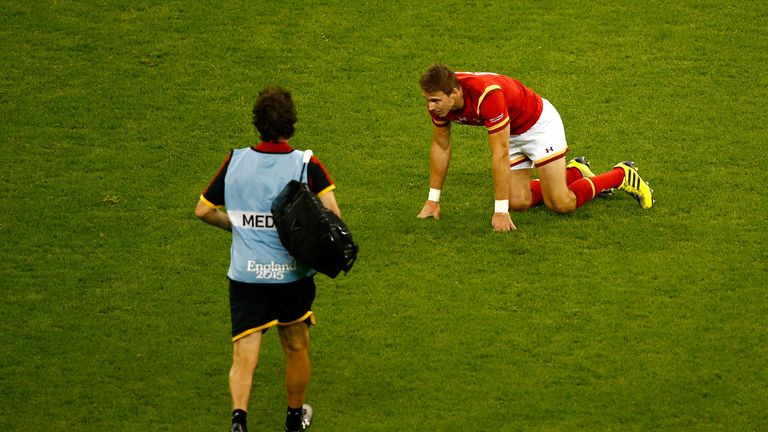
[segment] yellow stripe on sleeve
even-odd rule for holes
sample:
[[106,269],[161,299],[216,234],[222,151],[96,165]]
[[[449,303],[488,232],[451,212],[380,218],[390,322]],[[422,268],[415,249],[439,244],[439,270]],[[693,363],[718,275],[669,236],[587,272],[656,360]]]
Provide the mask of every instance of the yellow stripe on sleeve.
[[332,184],[318,193],[317,194],[318,197],[322,195],[335,189],[336,188],[335,184]]
[[224,206],[220,205],[216,205],[207,200],[201,193],[200,198],[200,200],[206,205],[211,208],[218,209]]
[[489,92],[495,90],[501,90],[501,87],[498,85],[493,85],[486,87],[486,88],[483,93],[478,100],[477,109],[477,114],[479,117],[480,113],[480,107],[484,99]]

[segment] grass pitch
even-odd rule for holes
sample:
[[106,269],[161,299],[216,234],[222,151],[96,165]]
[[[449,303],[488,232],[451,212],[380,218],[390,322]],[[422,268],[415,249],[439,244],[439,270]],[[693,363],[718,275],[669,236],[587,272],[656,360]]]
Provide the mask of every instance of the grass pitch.
[[[198,196],[230,148],[250,145],[257,139],[248,120],[256,93],[268,83],[292,88],[300,117],[293,146],[313,149],[332,173],[343,213],[362,249],[353,272],[334,281],[320,276],[313,344],[314,373],[307,400],[316,408],[315,431],[517,431],[761,430],[768,427],[766,216],[765,202],[768,14],[753,2],[699,1],[662,2],[528,1],[510,3],[340,2],[23,1],[0,3],[0,87],[1,193],[10,210],[0,223],[0,270],[3,301],[0,307],[0,431],[21,431],[33,426],[48,430],[191,431],[226,430],[230,411],[226,381],[230,352],[226,282],[228,235],[196,221],[192,212]],[[426,198],[430,124],[416,80],[432,61],[443,61],[459,70],[494,71],[515,76],[553,102],[563,117],[573,155],[586,154],[598,172],[626,159],[634,160],[656,191],[657,205],[644,212],[625,193],[593,201],[572,216],[557,216],[543,209],[512,215],[519,231],[504,235],[491,233],[492,188],[486,136],[480,128],[454,127],[454,156],[443,195],[443,221],[421,221],[414,218]],[[267,334],[248,419],[252,430],[280,430],[283,418],[282,357],[275,335]]]

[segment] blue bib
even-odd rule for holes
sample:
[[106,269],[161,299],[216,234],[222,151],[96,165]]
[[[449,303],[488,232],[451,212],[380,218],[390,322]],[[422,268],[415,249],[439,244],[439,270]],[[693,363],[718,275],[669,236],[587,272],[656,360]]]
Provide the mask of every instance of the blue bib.
[[296,150],[288,154],[262,153],[249,148],[234,149],[225,178],[225,203],[228,215],[232,223],[232,238],[230,266],[227,274],[230,279],[247,283],[288,283],[316,274],[314,270],[299,263],[285,250],[280,240],[272,219],[271,206],[274,199],[290,180],[299,180],[303,164],[302,159],[304,152]]

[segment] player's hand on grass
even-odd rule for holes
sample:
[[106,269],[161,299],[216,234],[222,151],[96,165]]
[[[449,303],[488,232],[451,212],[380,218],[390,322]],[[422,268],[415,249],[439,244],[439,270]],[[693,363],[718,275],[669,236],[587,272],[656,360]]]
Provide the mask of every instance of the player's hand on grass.
[[493,228],[496,232],[505,232],[513,230],[516,230],[516,227],[512,221],[509,213],[499,213],[497,212],[493,214],[492,220],[492,224]]
[[437,220],[441,219],[440,218],[440,206],[438,202],[427,200],[424,206],[420,212],[416,217],[423,219],[432,217]]

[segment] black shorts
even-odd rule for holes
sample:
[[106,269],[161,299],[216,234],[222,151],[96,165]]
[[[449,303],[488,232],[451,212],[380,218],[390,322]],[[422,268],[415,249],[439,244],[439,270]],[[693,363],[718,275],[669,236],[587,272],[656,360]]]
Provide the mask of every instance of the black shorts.
[[258,331],[265,332],[268,328],[278,325],[282,326],[304,321],[309,325],[316,323],[311,309],[316,293],[316,287],[312,276],[291,283],[279,284],[262,284],[244,283],[230,279],[229,287],[233,342]]

